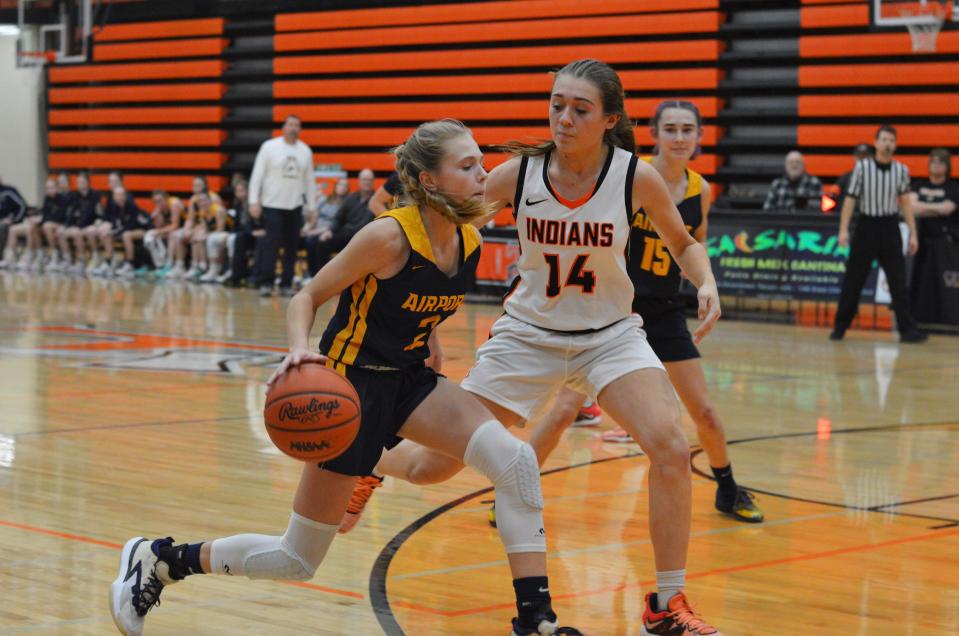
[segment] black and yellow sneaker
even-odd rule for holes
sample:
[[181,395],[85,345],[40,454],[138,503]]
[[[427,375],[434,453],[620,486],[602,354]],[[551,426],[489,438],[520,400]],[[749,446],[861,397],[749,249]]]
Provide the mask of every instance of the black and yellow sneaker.
[[487,513],[487,519],[490,526],[497,529],[496,515],[495,506],[495,502],[493,502]]
[[755,503],[755,499],[753,495],[742,487],[737,487],[735,497],[729,498],[722,496],[721,491],[717,490],[715,502],[715,506],[717,510],[737,520],[750,523],[759,523],[764,521],[764,514]]

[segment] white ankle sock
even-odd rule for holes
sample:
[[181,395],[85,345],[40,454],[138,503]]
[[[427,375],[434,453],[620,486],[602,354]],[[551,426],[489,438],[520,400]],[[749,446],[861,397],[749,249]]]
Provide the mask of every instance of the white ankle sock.
[[684,588],[686,575],[686,569],[666,571],[656,571],[656,577],[658,594],[657,595],[657,610],[664,611],[668,609],[668,603],[670,599]]

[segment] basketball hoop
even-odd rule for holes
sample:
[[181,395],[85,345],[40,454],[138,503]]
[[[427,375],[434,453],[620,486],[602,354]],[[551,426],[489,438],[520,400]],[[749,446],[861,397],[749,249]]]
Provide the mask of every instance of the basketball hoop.
[[930,4],[922,3],[915,12],[908,9],[901,10],[900,14],[906,22],[906,26],[912,39],[912,52],[935,52],[937,38],[946,18],[946,11],[940,4],[934,3]]
[[47,51],[19,51],[17,57],[18,67],[42,67],[47,64],[51,64],[57,61],[57,51],[49,50]]

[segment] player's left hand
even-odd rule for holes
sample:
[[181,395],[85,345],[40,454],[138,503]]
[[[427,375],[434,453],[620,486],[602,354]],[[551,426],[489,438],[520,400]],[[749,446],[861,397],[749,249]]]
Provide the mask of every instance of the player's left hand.
[[919,247],[917,238],[913,232],[909,237],[908,244],[908,251],[909,255],[915,255],[917,252]]
[[721,315],[720,301],[717,288],[711,284],[707,284],[699,287],[697,295],[699,305],[698,312],[698,317],[702,322],[693,334],[693,340],[695,344],[699,344],[713,328]]

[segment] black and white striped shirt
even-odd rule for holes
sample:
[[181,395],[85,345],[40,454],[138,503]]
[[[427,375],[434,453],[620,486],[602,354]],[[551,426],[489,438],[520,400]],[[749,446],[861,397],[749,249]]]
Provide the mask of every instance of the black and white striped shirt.
[[894,160],[888,164],[879,163],[870,157],[857,162],[850,180],[848,194],[858,200],[858,206],[861,214],[872,217],[899,216],[899,196],[908,192],[910,188],[910,178],[908,168],[902,163]]

